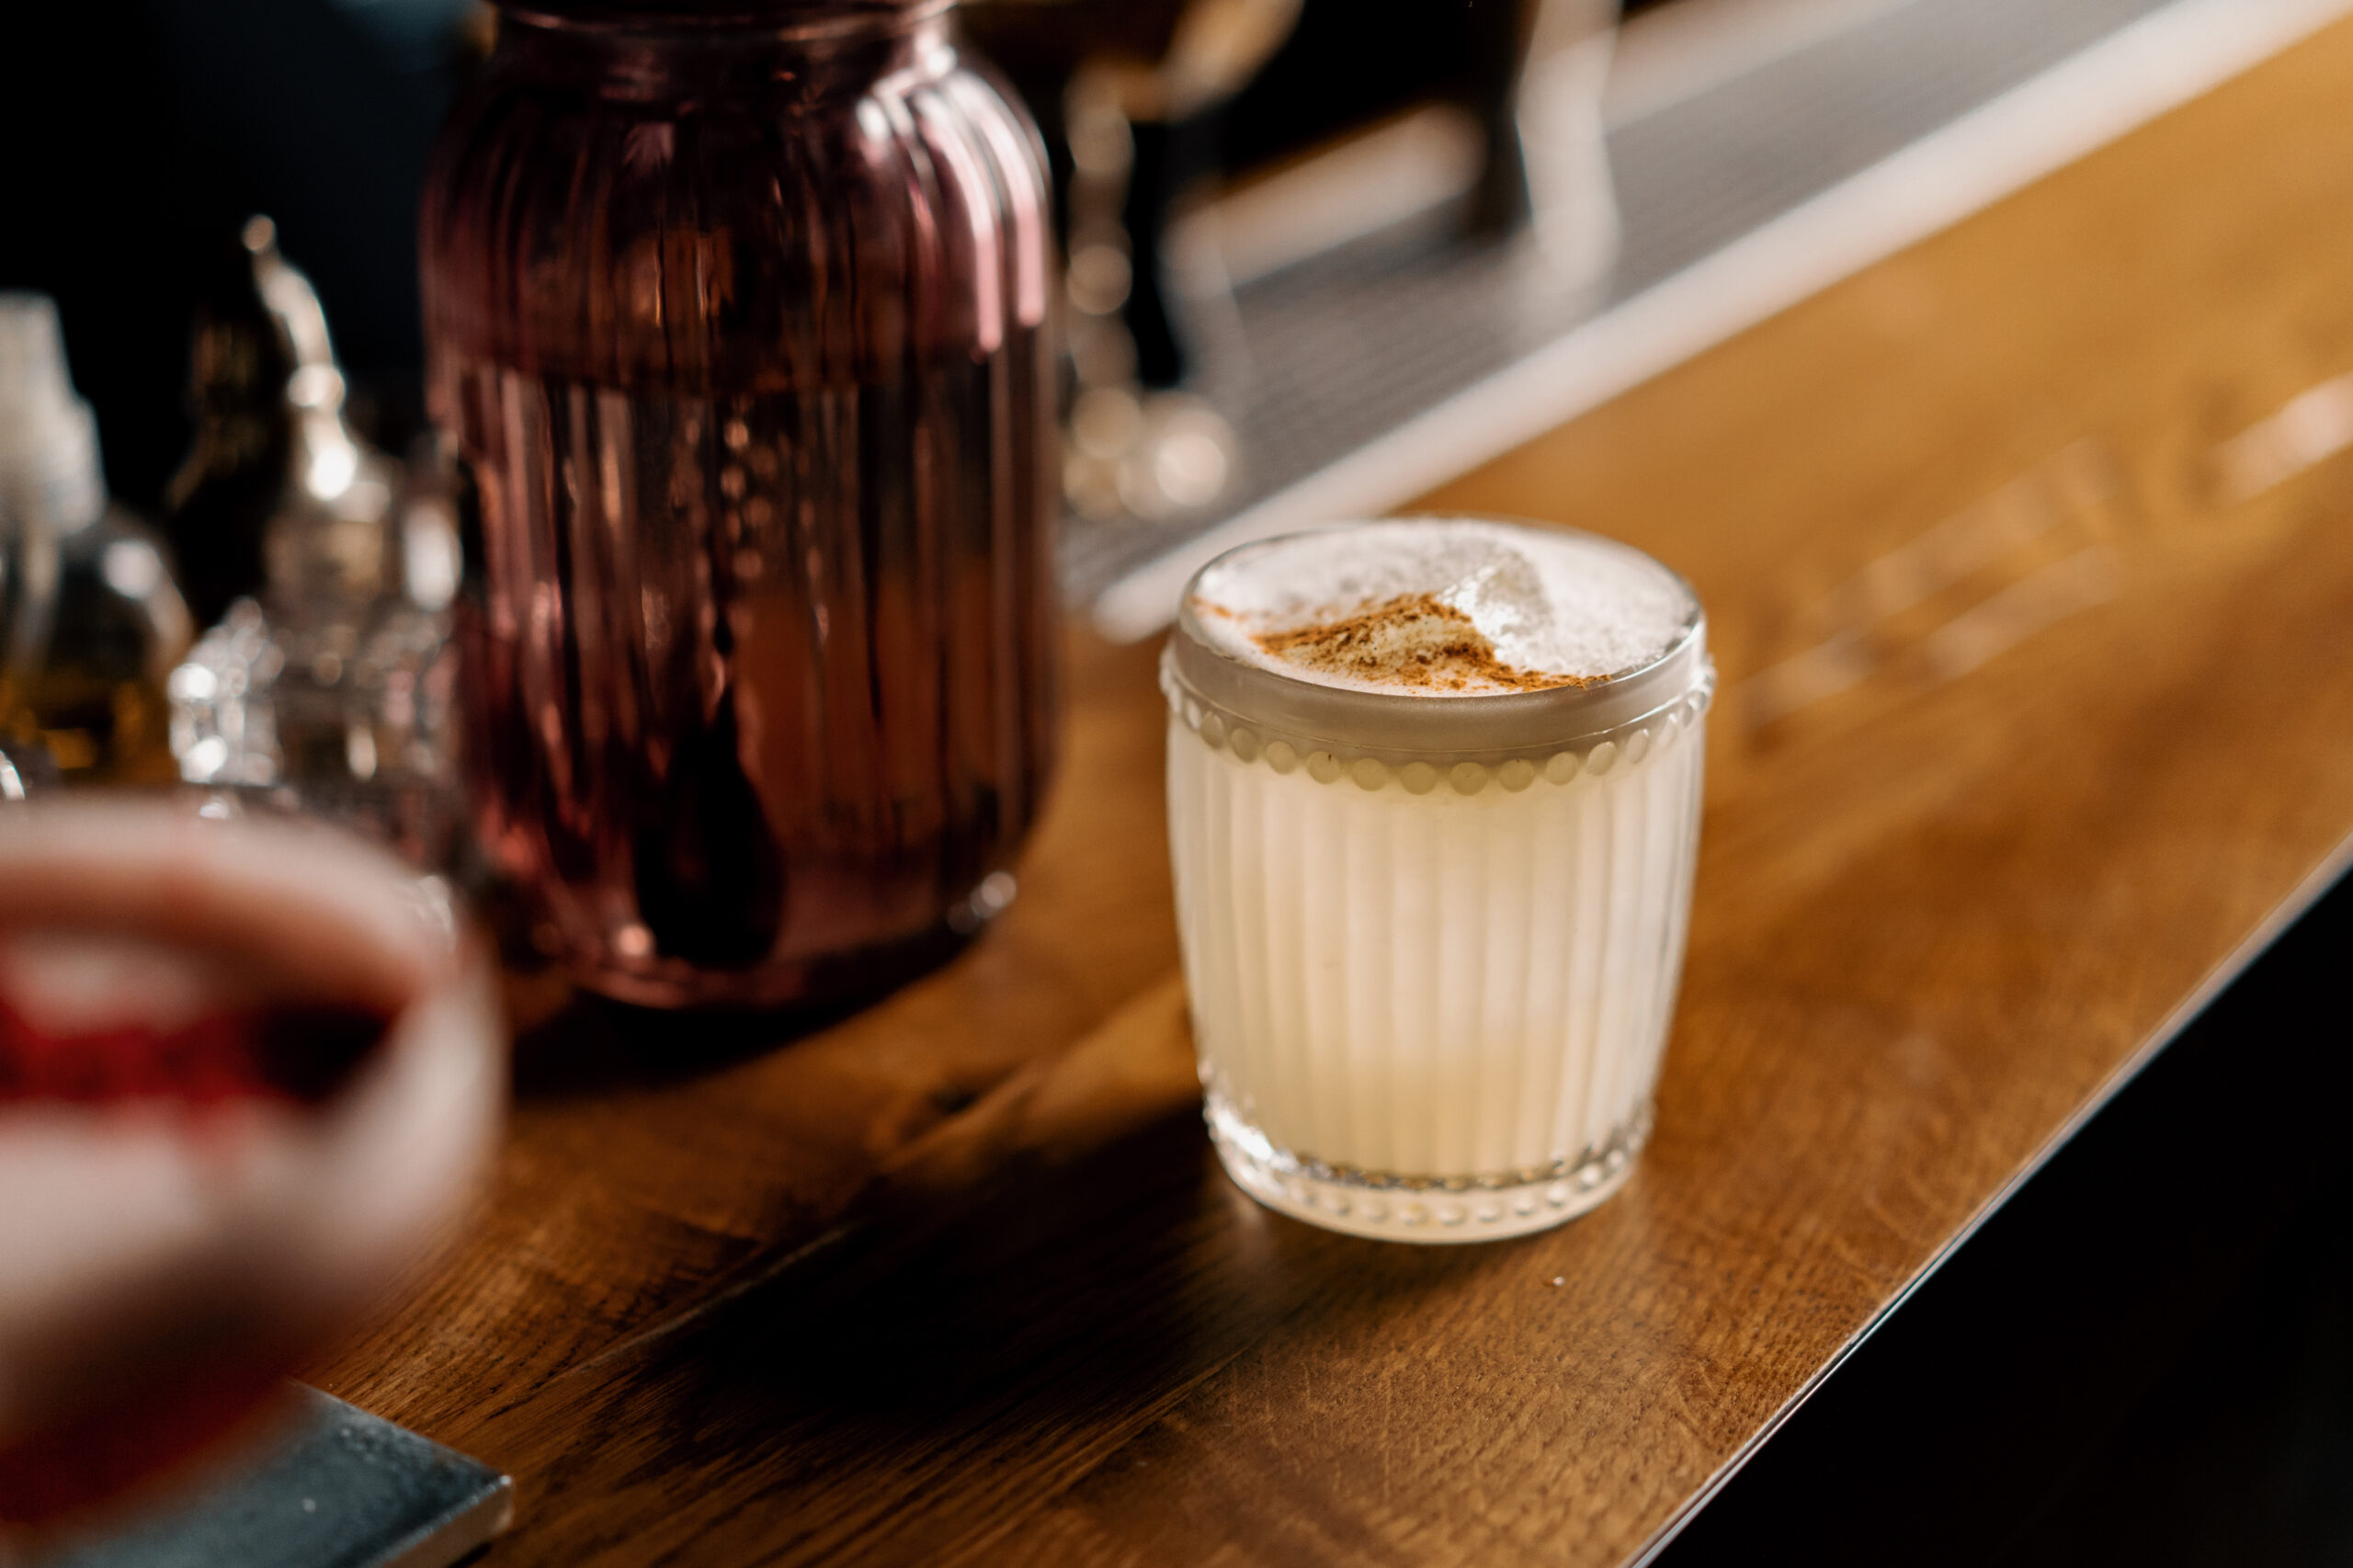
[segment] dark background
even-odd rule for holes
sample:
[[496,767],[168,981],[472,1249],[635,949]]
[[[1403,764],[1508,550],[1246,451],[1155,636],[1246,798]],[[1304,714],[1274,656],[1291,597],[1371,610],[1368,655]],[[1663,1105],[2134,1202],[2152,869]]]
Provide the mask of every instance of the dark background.
[[[402,450],[422,419],[415,214],[433,135],[487,39],[473,0],[128,0],[109,5],[20,0],[0,25],[0,144],[11,148],[7,217],[0,222],[0,288],[35,288],[59,300],[74,381],[97,409],[109,483],[132,506],[153,512],[190,437],[183,403],[188,330],[200,280],[254,212],[276,219],[283,253],[314,280],[353,386],[355,422],[389,449]],[[1426,97],[1464,91],[1473,26],[1506,0],[1308,0],[1296,33],[1217,129],[1222,167],[1245,169]]]
[[133,506],[153,511],[189,438],[182,403],[188,335],[200,278],[255,211],[278,220],[283,248],[316,282],[359,401],[356,411],[395,448],[414,429],[419,400],[415,204],[431,140],[455,85],[465,0],[141,0],[131,4],[40,4],[13,8],[0,45],[0,143],[10,147],[7,218],[0,222],[0,287],[40,289],[59,300],[74,381],[97,407],[110,484]]

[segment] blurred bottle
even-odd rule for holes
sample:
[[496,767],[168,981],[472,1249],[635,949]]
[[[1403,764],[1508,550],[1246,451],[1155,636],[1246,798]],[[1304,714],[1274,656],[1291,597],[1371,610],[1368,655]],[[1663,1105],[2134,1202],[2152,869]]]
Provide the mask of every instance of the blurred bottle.
[[20,750],[31,737],[28,690],[45,654],[55,608],[57,567],[55,515],[86,509],[90,498],[74,492],[85,465],[74,456],[78,448],[95,448],[95,430],[86,404],[55,396],[56,384],[64,379],[62,345],[53,304],[43,295],[0,292],[0,744],[13,738]]
[[[448,606],[455,587],[454,527],[430,483],[419,494],[393,461],[358,438],[345,418],[345,389],[316,296],[256,224],[247,229],[258,294],[294,367],[278,389],[278,413],[265,423],[285,432],[270,504],[257,529],[227,505],[212,515],[237,551],[256,532],[263,583],[260,598],[237,597],[171,677],[171,747],[183,779],[346,823],[423,865],[446,863],[457,836],[458,806]],[[248,506],[234,461],[211,470],[218,495]],[[422,599],[411,591],[412,573],[422,575]],[[226,435],[215,451],[233,452]]]
[[53,305],[42,295],[14,295],[0,301],[0,473],[13,536],[45,540],[52,574],[46,644],[12,681],[17,694],[9,703],[65,780],[157,781],[170,778],[163,683],[193,630],[159,535],[107,499],[93,414],[71,386]]
[[176,551],[187,602],[202,625],[215,623],[237,597],[259,592],[264,583],[263,536],[285,490],[296,415],[286,395],[290,379],[302,364],[332,364],[322,315],[307,281],[279,257],[271,219],[250,219],[206,285],[191,335],[188,406],[196,426],[194,443],[165,493],[166,529]]
[[165,544],[157,532],[119,507],[109,506],[96,522],[61,540],[58,610],[49,653],[34,688],[33,704],[42,740],[67,782],[158,783],[176,777],[167,740],[165,685],[171,668],[189,646],[194,625],[174,579]]

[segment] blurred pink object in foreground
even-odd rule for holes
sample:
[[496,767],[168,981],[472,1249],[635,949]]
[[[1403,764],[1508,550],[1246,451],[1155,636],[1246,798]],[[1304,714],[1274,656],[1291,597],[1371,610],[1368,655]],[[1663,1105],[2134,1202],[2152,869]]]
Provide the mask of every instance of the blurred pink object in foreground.
[[290,822],[206,823],[171,806],[72,800],[0,812],[0,1519],[40,1519],[92,1503],[192,1452],[250,1415],[295,1361],[382,1298],[449,1228],[490,1153],[504,1092],[503,1032],[489,956],[436,885],[341,834]]

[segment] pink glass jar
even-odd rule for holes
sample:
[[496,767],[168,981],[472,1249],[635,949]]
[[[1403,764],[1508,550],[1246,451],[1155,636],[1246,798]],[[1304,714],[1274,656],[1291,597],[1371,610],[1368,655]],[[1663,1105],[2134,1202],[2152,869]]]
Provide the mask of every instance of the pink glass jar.
[[505,6],[496,53],[443,135],[425,200],[423,257],[433,410],[472,467],[482,505],[481,591],[467,637],[477,830],[496,863],[532,897],[543,938],[591,988],[639,1003],[766,1005],[835,997],[901,975],[1005,901],[1005,868],[1035,817],[1054,752],[1057,626],[1052,586],[1049,201],[1041,147],[1025,114],[956,50],[943,0],[553,0]]

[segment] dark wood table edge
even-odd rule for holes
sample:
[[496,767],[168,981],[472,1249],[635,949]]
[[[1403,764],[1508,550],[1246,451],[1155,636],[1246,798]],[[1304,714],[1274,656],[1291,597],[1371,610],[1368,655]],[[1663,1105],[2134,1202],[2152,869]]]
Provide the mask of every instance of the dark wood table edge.
[[2353,834],[2335,846],[2201,982],[1937,1254],[1765,1424],[1626,1562],[1628,1568],[1652,1568],[1703,1512],[1831,1381],[1910,1303],[2040,1175],[2279,942],[2341,883],[2353,885]]

